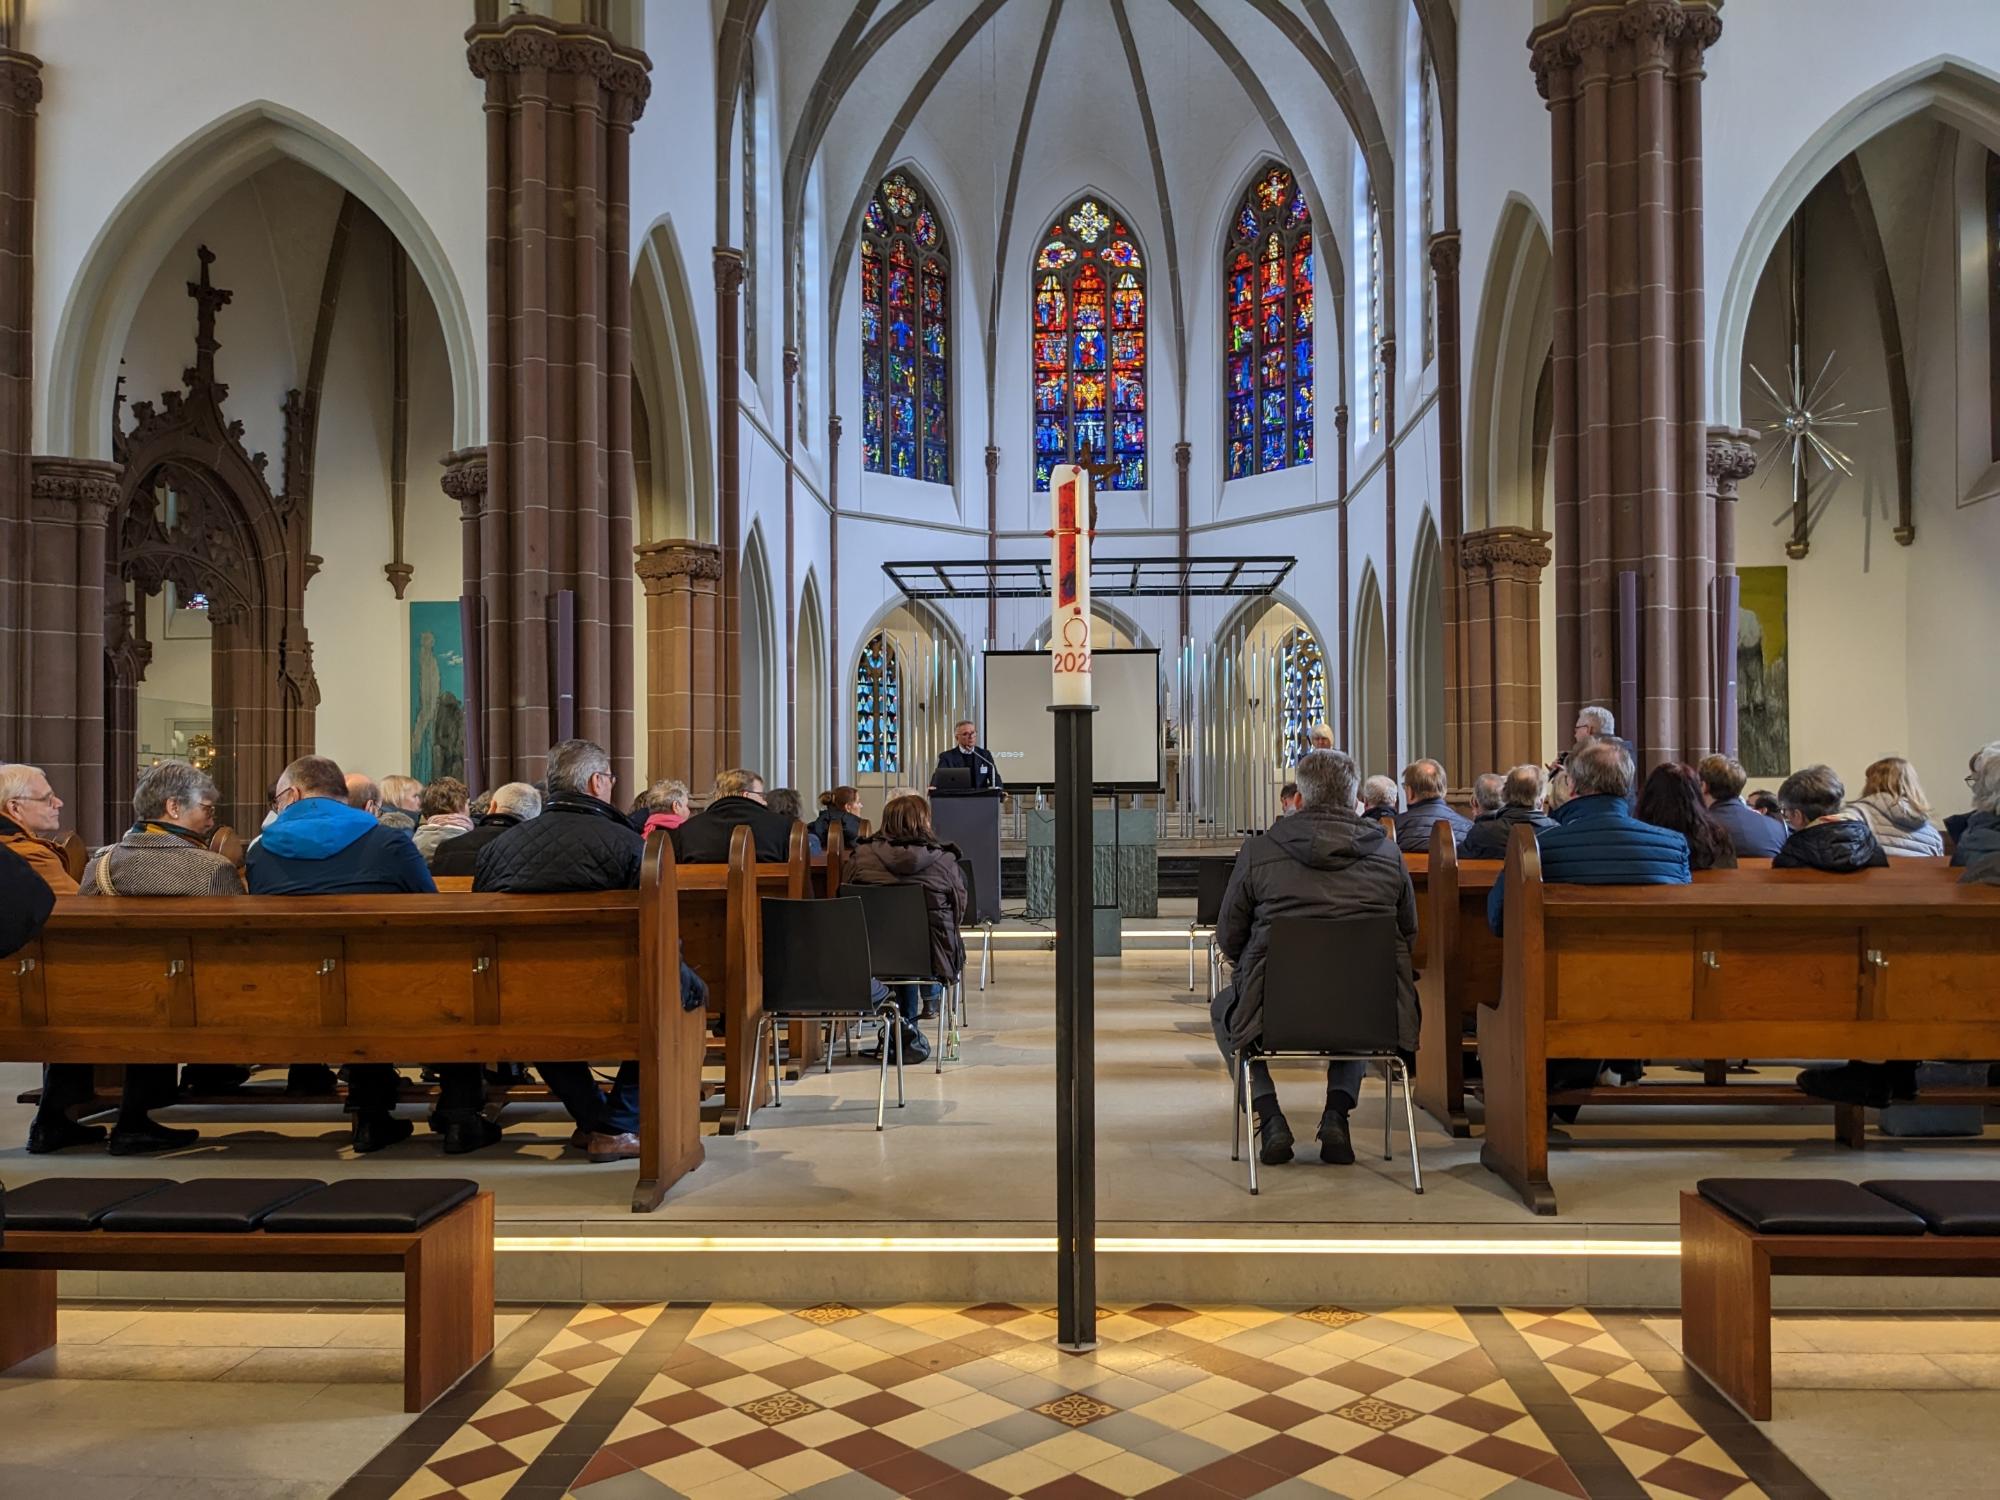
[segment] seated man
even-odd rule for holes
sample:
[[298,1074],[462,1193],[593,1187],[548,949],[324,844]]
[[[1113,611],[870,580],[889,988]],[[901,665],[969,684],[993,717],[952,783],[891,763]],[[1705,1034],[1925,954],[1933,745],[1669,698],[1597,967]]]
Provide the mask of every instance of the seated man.
[[1846,808],[1844,783],[1829,766],[1813,765],[1793,773],[1782,785],[1777,796],[1786,826],[1793,830],[1773,858],[1773,869],[1806,868],[1845,874],[1871,867],[1887,867],[1889,859],[1867,822]]
[[474,826],[474,818],[469,811],[470,793],[465,784],[455,777],[441,777],[426,785],[420,800],[421,821],[411,837],[419,852],[428,861],[444,843],[469,833]]
[[[272,801],[278,815],[245,855],[245,880],[252,895],[352,895],[398,893],[435,894],[436,886],[409,836],[347,804],[346,778],[335,761],[310,755],[293,762],[279,778]],[[400,1142],[411,1134],[412,1124],[394,1117],[400,1082],[395,1066],[387,1063],[349,1064],[347,1110],[353,1115],[352,1142],[356,1153],[369,1154]],[[443,1066],[439,1112],[447,1152],[473,1149],[485,1091],[480,1065],[457,1063]]]
[[1742,800],[1747,774],[1738,760],[1717,754],[1702,758],[1696,769],[1702,790],[1702,798],[1711,818],[1728,832],[1739,858],[1765,858],[1774,857],[1785,840],[1785,828]]
[[491,792],[488,810],[478,818],[472,830],[439,845],[429,861],[433,876],[474,876],[480,852],[509,829],[540,815],[543,798],[533,785],[510,781]]
[[782,863],[788,860],[791,822],[772,812],[766,804],[764,781],[757,773],[744,769],[724,770],[715,780],[713,797],[705,809],[671,831],[677,861],[692,864],[727,864],[731,838],[736,826],[748,826],[753,834],[755,857],[759,862]]
[[1444,768],[1435,760],[1425,759],[1411,763],[1402,774],[1407,807],[1396,819],[1397,845],[1403,853],[1426,853],[1429,849],[1435,823],[1441,820],[1450,824],[1455,845],[1462,841],[1472,823],[1446,803],[1447,782]]
[[[570,739],[551,747],[547,763],[548,800],[540,815],[501,832],[478,854],[473,889],[478,892],[541,893],[638,889],[645,841],[610,800],[616,782],[606,750],[588,740]],[[560,1098],[577,1127],[568,1142],[595,1164],[639,1157],[639,1073],[636,1061],[623,1061],[608,1098],[599,1091],[588,1062],[570,1060],[535,1064],[547,1084]]]
[[[794,788],[777,788],[768,793],[768,804],[770,811],[790,824],[796,822],[804,822],[802,795]],[[824,846],[808,826],[808,855],[819,856],[825,853]],[[789,852],[789,831],[787,837]]]
[[1301,805],[1301,797],[1299,787],[1296,781],[1287,781],[1281,786],[1279,794],[1279,816],[1284,817],[1295,813]]
[[1382,774],[1366,778],[1360,788],[1361,818],[1376,822],[1397,817],[1399,805],[1399,792],[1395,779]]
[[2000,741],[1973,756],[1972,769],[1966,779],[1972,793],[1973,811],[1958,818],[1956,829],[1952,831],[1953,819],[1946,819],[1954,841],[1952,866],[1965,867],[1982,858],[2000,851]]
[[[1216,933],[1218,945],[1235,971],[1210,1008],[1216,1043],[1228,1061],[1261,1038],[1265,975],[1271,923],[1276,917],[1344,918],[1393,914],[1401,933],[1398,972],[1401,1047],[1413,1053],[1418,1037],[1418,1005],[1409,948],[1417,927],[1413,888],[1400,855],[1380,825],[1354,815],[1357,773],[1351,758],[1339,751],[1311,751],[1294,768],[1302,800],[1300,811],[1247,840],[1240,852],[1225,895]],[[1316,1131],[1322,1161],[1347,1165],[1354,1160],[1348,1123],[1367,1064],[1330,1061],[1324,1111]],[[1259,1161],[1272,1166],[1293,1159],[1293,1135],[1280,1109],[1267,1065],[1252,1061],[1251,1094],[1257,1122]]]
[[375,781],[364,773],[347,773],[345,777],[348,805],[376,816],[381,808],[381,792]]
[[1496,817],[1502,805],[1504,777],[1496,772],[1486,772],[1475,776],[1471,788],[1473,811],[1472,825],[1458,841],[1460,847],[1481,824],[1491,823]]
[[1537,838],[1557,825],[1554,819],[1539,810],[1544,788],[1542,768],[1531,763],[1511,768],[1500,785],[1501,805],[1491,817],[1477,820],[1458,847],[1460,859],[1504,859],[1507,845],[1516,826],[1525,825],[1535,830]]

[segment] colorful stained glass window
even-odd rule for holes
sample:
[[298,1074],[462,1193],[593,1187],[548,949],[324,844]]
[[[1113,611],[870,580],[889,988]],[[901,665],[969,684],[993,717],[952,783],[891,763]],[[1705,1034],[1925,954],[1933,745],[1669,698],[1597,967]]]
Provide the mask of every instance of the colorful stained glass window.
[[1032,327],[1035,489],[1046,491],[1054,465],[1071,461],[1116,462],[1119,470],[1104,485],[1117,491],[1146,488],[1146,293],[1144,259],[1131,230],[1094,198],[1084,198],[1055,218],[1036,257]]
[[1326,669],[1323,655],[1311,632],[1296,626],[1285,634],[1279,648],[1282,701],[1281,729],[1284,764],[1292,764],[1309,752],[1312,727],[1326,721]]
[[1379,434],[1383,427],[1385,366],[1383,355],[1385,328],[1383,313],[1383,251],[1381,218],[1377,201],[1371,187],[1367,200],[1368,258],[1368,324],[1370,344],[1370,393],[1369,420],[1371,434]]
[[1224,252],[1224,431],[1228,478],[1233,479],[1311,462],[1313,455],[1313,317],[1314,277],[1310,210],[1291,170],[1269,162],[1252,182],[1233,221],[1231,239]]
[[759,316],[760,290],[757,207],[760,187],[757,145],[756,82],[753,62],[746,56],[740,102],[742,159],[741,163],[743,283],[742,290],[742,357],[744,374],[753,382],[757,379],[759,363]]
[[951,483],[951,308],[949,253],[940,218],[921,187],[905,171],[895,172],[881,184],[864,213],[861,259],[863,462],[866,471],[943,484]]
[[856,671],[854,715],[857,741],[856,767],[859,773],[894,773],[900,770],[900,675],[898,657],[894,644],[883,632],[877,632],[864,648]]

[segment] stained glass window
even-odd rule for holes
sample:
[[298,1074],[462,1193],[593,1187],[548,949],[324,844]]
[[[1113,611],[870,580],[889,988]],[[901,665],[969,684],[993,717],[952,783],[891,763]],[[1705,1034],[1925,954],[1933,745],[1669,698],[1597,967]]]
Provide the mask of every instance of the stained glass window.
[[1146,489],[1146,295],[1144,259],[1132,232],[1106,205],[1086,196],[1057,216],[1043,237],[1035,258],[1031,332],[1036,490],[1047,491],[1055,464],[1077,461],[1086,449],[1094,462],[1119,465],[1106,487],[1117,490]]
[[857,772],[862,773],[894,773],[900,770],[900,673],[897,649],[885,633],[877,632],[865,646],[856,670],[854,719],[857,738]]
[[1310,737],[1313,726],[1326,721],[1326,669],[1323,655],[1311,632],[1296,626],[1284,635],[1279,650],[1281,678],[1283,754],[1286,765],[1296,762],[1311,749]]
[[867,471],[943,484],[951,483],[951,327],[949,251],[941,219],[924,190],[907,172],[897,171],[883,181],[865,209],[861,253],[863,460]]
[[740,101],[742,154],[742,240],[744,279],[742,291],[743,321],[743,365],[745,375],[754,382],[758,373],[758,313],[759,291],[757,240],[758,161],[757,146],[755,75],[753,63],[745,57],[742,97]]
[[1225,253],[1224,414],[1228,479],[1310,463],[1313,457],[1314,319],[1314,272],[1311,211],[1292,171],[1268,162],[1247,190],[1234,220]]
[[1434,121],[1432,61],[1428,41],[1424,39],[1419,48],[1418,95],[1420,170],[1420,216],[1419,269],[1422,294],[1423,364],[1428,366],[1435,357],[1435,286],[1428,262],[1431,241],[1435,228],[1433,144]]
[[1384,395],[1384,375],[1383,342],[1385,335],[1383,316],[1383,256],[1381,218],[1378,203],[1370,187],[1367,202],[1368,324],[1369,336],[1369,425],[1371,434],[1379,434],[1383,427]]

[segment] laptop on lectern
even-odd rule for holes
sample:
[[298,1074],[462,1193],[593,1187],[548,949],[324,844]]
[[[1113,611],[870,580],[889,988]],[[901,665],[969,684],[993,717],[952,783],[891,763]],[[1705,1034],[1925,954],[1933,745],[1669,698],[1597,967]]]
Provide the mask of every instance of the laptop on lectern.
[[974,790],[973,771],[970,767],[942,767],[935,770],[932,779],[932,789],[935,793],[947,795],[959,795],[969,793]]

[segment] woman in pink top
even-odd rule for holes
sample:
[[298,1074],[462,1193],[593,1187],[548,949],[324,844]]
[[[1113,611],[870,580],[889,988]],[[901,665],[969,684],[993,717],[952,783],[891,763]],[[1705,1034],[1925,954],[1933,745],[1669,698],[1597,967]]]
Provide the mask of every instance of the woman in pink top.
[[665,780],[654,784],[645,795],[647,806],[652,810],[643,822],[642,833],[648,836],[656,829],[673,830],[686,821],[691,814],[688,786],[681,780]]

